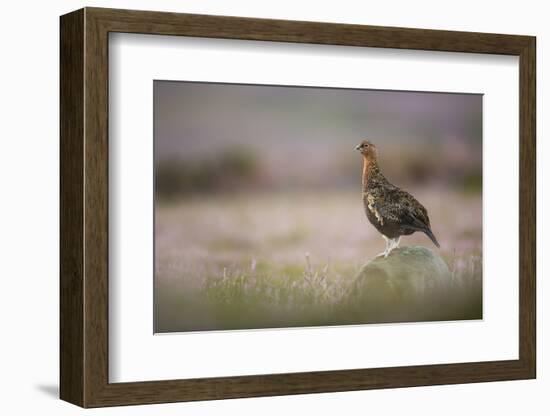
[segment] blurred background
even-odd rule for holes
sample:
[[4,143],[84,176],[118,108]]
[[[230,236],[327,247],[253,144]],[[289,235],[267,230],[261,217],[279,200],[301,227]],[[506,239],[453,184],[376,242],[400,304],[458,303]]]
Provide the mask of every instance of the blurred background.
[[[368,317],[338,315],[336,306],[344,297],[361,265],[385,249],[385,242],[365,218],[361,197],[361,155],[353,149],[365,137],[378,146],[382,171],[391,182],[409,191],[428,209],[433,230],[442,246],[440,252],[460,286],[474,289],[481,299],[482,200],[482,95],[462,94],[156,81],[154,85],[155,204],[155,319],[157,332],[315,325],[369,322]],[[401,245],[419,244],[437,250],[425,235],[416,234],[402,239]],[[329,288],[322,297],[308,282],[307,273],[314,274]]]

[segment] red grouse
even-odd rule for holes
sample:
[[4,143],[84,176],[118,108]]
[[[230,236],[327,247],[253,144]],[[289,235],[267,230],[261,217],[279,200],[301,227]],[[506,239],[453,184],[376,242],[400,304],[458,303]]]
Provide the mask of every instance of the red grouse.
[[430,227],[430,221],[426,209],[412,195],[390,183],[382,174],[378,165],[378,152],[376,147],[365,139],[355,148],[363,155],[362,194],[364,207],[368,220],[382,235],[386,241],[386,249],[381,255],[387,257],[392,250],[398,246],[402,235],[410,235],[417,231],[425,233],[438,248],[440,246]]

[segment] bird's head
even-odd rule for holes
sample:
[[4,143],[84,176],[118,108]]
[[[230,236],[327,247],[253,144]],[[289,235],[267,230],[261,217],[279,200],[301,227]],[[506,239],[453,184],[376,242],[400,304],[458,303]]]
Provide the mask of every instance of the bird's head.
[[372,143],[367,140],[363,140],[360,144],[357,145],[355,149],[357,150],[366,158],[373,161],[377,160],[378,152],[376,146]]

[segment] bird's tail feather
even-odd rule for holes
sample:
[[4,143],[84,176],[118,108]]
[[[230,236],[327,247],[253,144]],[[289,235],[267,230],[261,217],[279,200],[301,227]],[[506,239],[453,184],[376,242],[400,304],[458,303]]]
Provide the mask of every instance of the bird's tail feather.
[[427,228],[422,231],[431,239],[431,240],[439,249],[440,247],[440,245],[437,240],[435,236],[432,231],[428,228]]

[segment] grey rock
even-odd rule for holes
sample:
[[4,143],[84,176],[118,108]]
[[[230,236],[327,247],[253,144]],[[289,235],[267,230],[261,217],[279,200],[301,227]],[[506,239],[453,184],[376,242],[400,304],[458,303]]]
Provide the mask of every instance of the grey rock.
[[360,313],[369,317],[369,321],[376,322],[387,322],[421,320],[453,319],[447,317],[449,311],[446,305],[450,305],[449,301],[452,297],[454,288],[451,272],[444,260],[430,249],[418,246],[395,248],[386,259],[382,256],[373,259],[363,266],[355,279],[348,301]]

